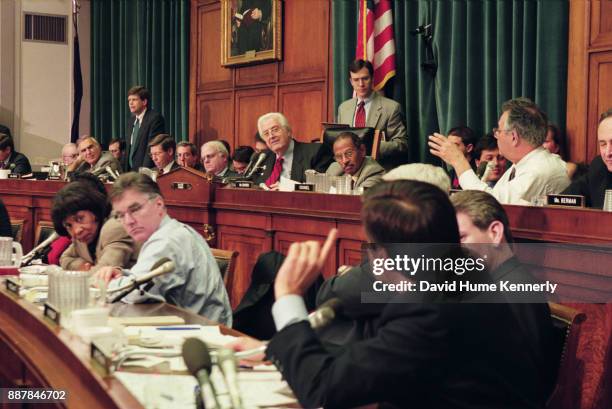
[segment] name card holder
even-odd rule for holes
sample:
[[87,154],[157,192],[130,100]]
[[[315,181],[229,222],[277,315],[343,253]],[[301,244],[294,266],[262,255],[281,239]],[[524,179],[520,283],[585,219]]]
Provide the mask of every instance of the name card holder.
[[90,348],[90,356],[93,363],[93,367],[99,370],[103,376],[108,376],[112,374],[112,359],[110,354],[106,352],[107,349],[102,340],[92,340]]
[[60,325],[60,321],[61,315],[58,309],[50,303],[46,302],[44,305],[44,316],[54,323],[59,326]]
[[11,278],[6,278],[5,283],[7,291],[11,293],[17,297],[19,297],[20,293],[20,284],[16,281],[15,281]]
[[48,176],[47,180],[51,180],[58,181],[63,179],[59,176]]
[[21,175],[12,173],[8,175],[8,178],[11,179],[20,179],[20,176]]
[[574,195],[552,194],[547,196],[547,205],[550,206],[566,207],[585,208],[585,203],[584,196],[578,195]]
[[171,188],[174,190],[190,190],[192,189],[192,185],[190,183],[182,182],[174,182],[171,184]]
[[310,192],[314,192],[315,190],[315,186],[314,184],[302,183],[296,183],[294,189],[295,191]]
[[242,189],[249,189],[253,188],[253,182],[251,181],[235,181],[231,182],[232,187]]

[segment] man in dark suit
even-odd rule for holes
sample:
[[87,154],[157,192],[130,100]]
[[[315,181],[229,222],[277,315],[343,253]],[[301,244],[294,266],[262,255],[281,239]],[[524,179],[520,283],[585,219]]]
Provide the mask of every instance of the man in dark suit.
[[180,166],[175,160],[176,143],[173,137],[167,134],[159,134],[153,138],[149,144],[150,156],[154,164],[153,170],[157,171],[158,175],[162,175],[179,168]]
[[274,112],[265,114],[258,119],[258,131],[272,152],[268,154],[264,162],[265,168],[262,174],[256,179],[256,183],[265,183],[271,190],[278,190],[280,176],[299,182],[305,182],[304,172],[309,169],[313,169],[321,173],[325,172],[333,160],[333,153],[327,145],[316,143],[303,143],[292,139],[292,131],[287,119],[283,114]]
[[128,162],[128,168],[136,171],[141,167],[151,168],[155,165],[149,155],[149,150],[148,145],[153,137],[157,135],[165,132],[165,121],[162,115],[150,108],[150,100],[151,98],[149,90],[141,86],[134,86],[128,92],[128,103],[130,111],[134,116],[134,120],[129,120],[126,135],[126,146]]
[[576,180],[563,192],[564,194],[583,195],[585,198],[587,207],[597,208],[602,209],[604,204],[606,190],[612,189],[612,107],[602,114],[599,121],[597,136],[600,153],[591,163],[589,167],[588,173],[580,177]]
[[22,175],[27,174],[32,172],[30,162],[26,156],[14,150],[14,143],[12,137],[7,134],[0,133],[0,169],[11,169],[12,173]]
[[[336,231],[332,231],[321,249],[317,241],[292,244],[274,283],[276,300],[272,310],[277,332],[266,348],[266,358],[277,365],[303,407],[352,407],[381,402],[388,402],[398,407],[433,408],[447,407],[460,408],[484,407],[491,408],[542,408],[549,392],[550,382],[542,363],[547,347],[521,333],[522,325],[511,305],[504,303],[479,305],[473,301],[480,293],[420,293],[387,291],[394,300],[383,306],[379,321],[372,336],[364,340],[344,345],[342,349],[334,353],[328,351],[305,319],[307,315],[302,298],[304,291],[319,274],[335,241]],[[459,243],[459,234],[454,211],[446,193],[424,182],[410,181],[397,181],[378,184],[366,192],[362,211],[366,236],[374,244],[372,258],[382,258],[386,262],[399,255],[395,247],[386,243]],[[445,272],[416,270],[414,280],[436,280],[436,275],[456,279],[463,279],[452,270]],[[385,283],[397,282],[398,274],[392,269],[377,277]],[[455,250],[436,255],[457,261],[467,256]],[[256,343],[252,339],[240,341],[233,346],[238,350],[253,347]],[[520,306],[529,317],[529,306]],[[412,278],[402,275],[402,279],[414,282]]]

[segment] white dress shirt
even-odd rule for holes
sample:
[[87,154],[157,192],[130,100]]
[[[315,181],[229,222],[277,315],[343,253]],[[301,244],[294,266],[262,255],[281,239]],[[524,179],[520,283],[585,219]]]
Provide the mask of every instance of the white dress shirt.
[[[459,176],[459,182],[463,190],[481,190],[490,193],[502,204],[510,204],[529,205],[537,198],[543,195],[560,193],[571,183],[567,174],[566,163],[557,155],[551,154],[545,148],[539,147],[526,155],[519,161],[507,170],[498,181],[492,189],[487,183],[481,181],[472,169],[464,172]],[[514,179],[509,179],[514,169]]]

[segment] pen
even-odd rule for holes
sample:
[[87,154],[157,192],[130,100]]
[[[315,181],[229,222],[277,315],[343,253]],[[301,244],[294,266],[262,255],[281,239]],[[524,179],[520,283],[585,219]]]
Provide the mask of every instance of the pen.
[[197,327],[179,326],[168,326],[164,327],[156,327],[156,330],[199,330],[200,328],[201,327]]

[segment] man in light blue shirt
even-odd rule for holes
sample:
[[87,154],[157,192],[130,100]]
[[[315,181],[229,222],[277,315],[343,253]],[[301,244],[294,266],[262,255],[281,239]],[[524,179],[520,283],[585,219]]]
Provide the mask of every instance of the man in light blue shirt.
[[117,288],[130,282],[131,278],[141,276],[151,271],[155,263],[164,258],[168,258],[175,263],[174,272],[156,277],[153,281],[153,286],[142,294],[138,291],[131,292],[124,300],[128,302],[144,302],[152,299],[173,304],[194,312],[219,323],[232,326],[232,312],[227,293],[217,264],[207,244],[201,236],[192,228],[169,217],[162,197],[157,184],[147,176],[132,172],[123,175],[116,181],[110,194],[115,217],[121,221],[128,234],[138,243],[143,243],[137,262],[130,270],[121,270],[117,268],[109,267],[100,270],[96,275],[109,283],[109,289]]

